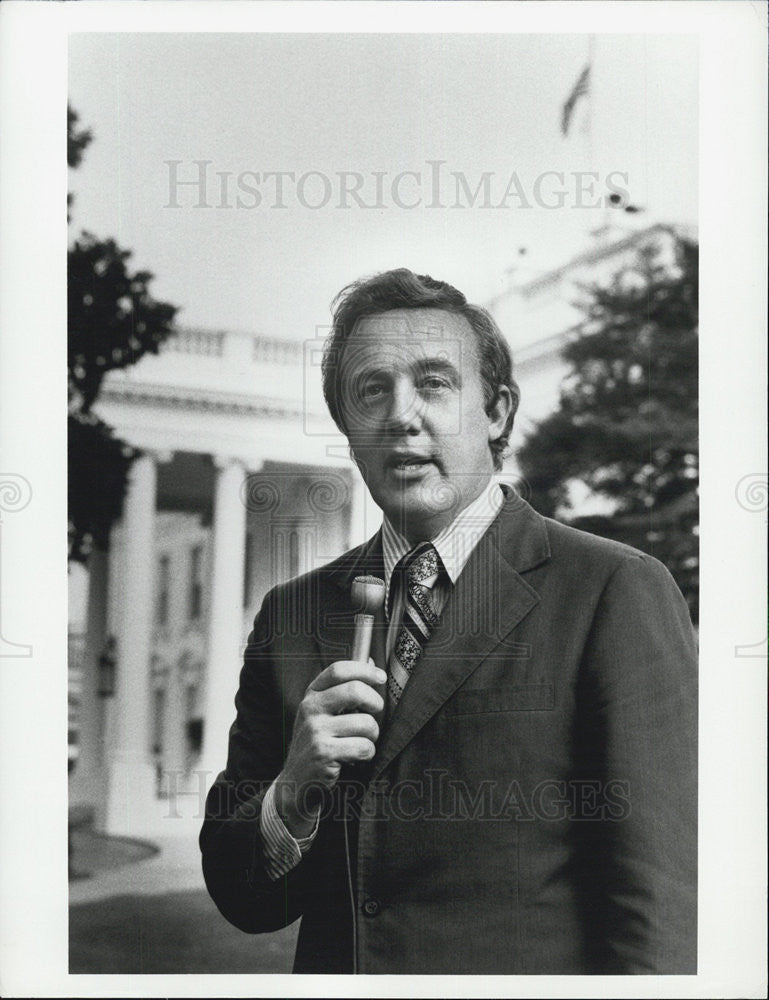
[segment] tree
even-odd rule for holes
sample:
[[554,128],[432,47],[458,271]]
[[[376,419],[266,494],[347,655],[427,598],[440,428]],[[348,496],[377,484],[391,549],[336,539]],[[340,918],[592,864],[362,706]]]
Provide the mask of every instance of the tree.
[[[544,420],[528,435],[517,455],[520,471],[530,486],[532,504],[541,512],[579,527],[632,545],[654,555],[667,565],[685,596],[696,621],[698,581],[698,369],[698,244],[674,234],[674,262],[664,261],[659,247],[641,249],[634,263],[618,272],[607,286],[584,287],[583,315],[562,353],[571,368],[561,388],[559,410]],[[610,513],[576,516],[574,496],[576,483],[582,483],[594,497],[602,497]]]
[[[130,466],[138,452],[115,437],[113,430],[91,411],[105,376],[109,370],[128,367],[149,351],[154,354],[172,331],[177,307],[154,299],[148,288],[154,276],[146,270],[130,274],[127,265],[132,253],[119,247],[113,239],[101,240],[83,231],[68,250],[68,372],[69,376],[68,483],[69,560],[85,561],[92,545],[107,547],[110,527],[121,514]],[[68,166],[77,168],[92,137],[90,131],[77,129],[78,115],[68,107]]]
[[[88,130],[78,131],[77,126],[80,117],[68,104],[67,113],[67,124],[68,128],[67,141],[67,155],[68,167],[73,168],[80,166],[85,149],[92,140],[92,133]],[[68,213],[67,218],[68,224],[71,220],[69,212],[74,197],[68,191],[67,198],[67,205]]]

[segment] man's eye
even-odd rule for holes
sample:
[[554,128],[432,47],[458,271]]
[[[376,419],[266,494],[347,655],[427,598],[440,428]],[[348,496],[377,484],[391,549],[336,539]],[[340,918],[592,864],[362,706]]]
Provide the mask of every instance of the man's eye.
[[437,391],[451,387],[449,381],[443,377],[435,375],[430,375],[424,377],[420,382],[420,388],[430,391]]
[[385,393],[385,387],[380,383],[368,383],[363,386],[361,390],[361,397],[365,400],[369,401],[378,399]]

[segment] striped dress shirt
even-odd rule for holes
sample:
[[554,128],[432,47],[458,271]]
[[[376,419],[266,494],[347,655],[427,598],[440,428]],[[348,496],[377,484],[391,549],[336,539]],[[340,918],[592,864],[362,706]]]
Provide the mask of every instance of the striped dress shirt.
[[[499,513],[504,503],[504,494],[498,482],[492,479],[478,497],[459,513],[453,522],[441,531],[432,541],[447,573],[440,575],[431,590],[431,602],[437,613],[441,613],[459,576],[481,538]],[[301,839],[294,838],[284,825],[277,811],[274,800],[275,788],[273,783],[263,799],[260,821],[264,861],[268,876],[275,881],[294,868],[309,849],[317,832],[318,819],[311,834]],[[399,587],[390,595],[393,573],[398,562],[413,546],[399,533],[385,516],[382,528],[383,555],[386,591],[385,608],[392,604],[386,639],[386,656],[389,663],[403,616],[405,595]]]

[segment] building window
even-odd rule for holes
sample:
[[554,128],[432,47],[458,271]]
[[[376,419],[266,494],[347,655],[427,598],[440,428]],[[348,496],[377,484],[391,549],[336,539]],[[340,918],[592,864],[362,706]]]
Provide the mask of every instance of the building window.
[[162,555],[159,560],[158,569],[158,587],[157,616],[156,620],[158,625],[164,626],[168,624],[169,610],[170,568],[170,555]]
[[201,752],[202,746],[204,721],[198,713],[198,688],[196,684],[187,685],[185,700],[185,719],[186,747],[188,762]]
[[153,692],[152,742],[152,753],[157,756],[162,754],[164,747],[164,725],[166,694],[165,690],[161,688],[156,688]]
[[191,549],[190,572],[189,599],[189,616],[190,620],[197,620],[201,617],[202,609],[202,575],[203,549],[202,545],[196,545]]
[[245,541],[244,568],[243,595],[243,606],[246,607],[250,604],[251,598],[251,581],[253,565],[253,536],[251,532],[247,532]]

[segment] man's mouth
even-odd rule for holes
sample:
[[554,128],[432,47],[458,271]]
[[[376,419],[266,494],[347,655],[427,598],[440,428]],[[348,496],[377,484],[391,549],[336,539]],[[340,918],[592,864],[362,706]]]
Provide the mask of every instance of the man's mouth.
[[434,464],[434,460],[431,456],[414,454],[394,454],[387,460],[387,467],[395,476],[405,478],[411,478],[418,477]]
[[431,464],[433,460],[430,456],[413,454],[394,454],[389,458],[387,463],[389,467],[396,469],[402,469],[415,468],[429,464]]

